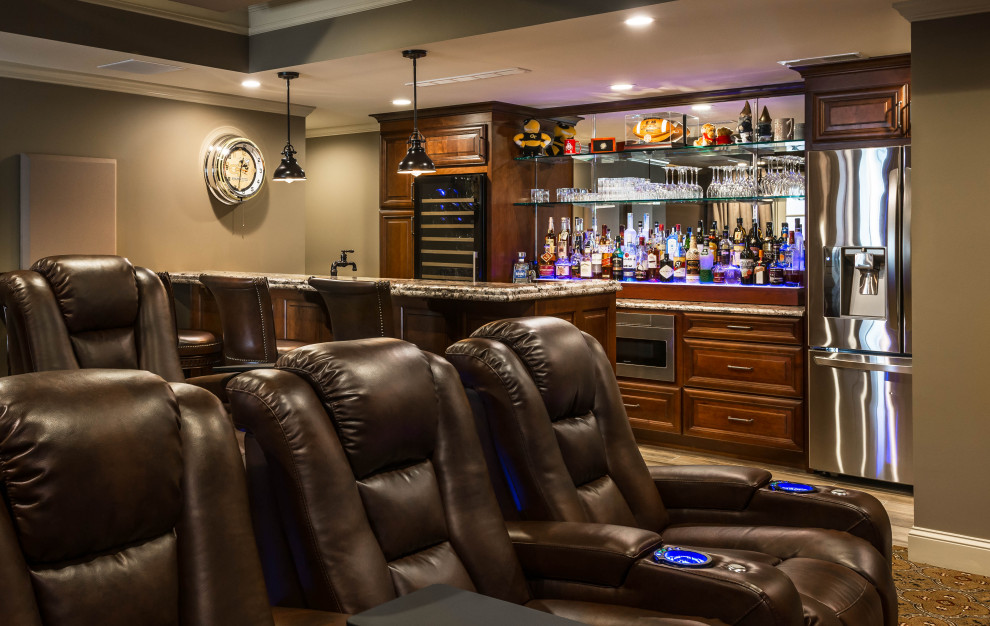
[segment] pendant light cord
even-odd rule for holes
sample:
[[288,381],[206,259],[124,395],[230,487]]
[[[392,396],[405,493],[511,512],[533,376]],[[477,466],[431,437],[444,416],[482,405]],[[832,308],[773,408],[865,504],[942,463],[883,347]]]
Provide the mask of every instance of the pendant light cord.
[[413,61],[413,68],[414,80],[413,84],[414,88],[414,133],[415,139],[419,140],[418,121],[418,109],[417,86],[417,60],[414,56]]
[[290,87],[291,79],[286,77],[287,97],[287,147],[289,152],[292,152],[291,141],[291,106]]

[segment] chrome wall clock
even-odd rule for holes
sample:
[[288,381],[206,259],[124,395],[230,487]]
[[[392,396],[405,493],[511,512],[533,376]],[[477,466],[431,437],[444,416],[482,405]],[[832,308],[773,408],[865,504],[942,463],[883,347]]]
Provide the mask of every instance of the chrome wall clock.
[[249,139],[232,135],[224,135],[214,140],[207,148],[204,161],[204,172],[208,188],[213,196],[225,204],[237,204],[253,197],[259,193],[265,181],[265,166],[261,151],[257,145]]

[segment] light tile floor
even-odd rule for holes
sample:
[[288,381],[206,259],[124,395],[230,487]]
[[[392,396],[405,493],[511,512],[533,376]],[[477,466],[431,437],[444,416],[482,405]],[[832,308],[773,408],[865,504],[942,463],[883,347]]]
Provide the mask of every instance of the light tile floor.
[[777,479],[809,483],[842,486],[867,492],[878,498],[886,509],[891,520],[893,545],[907,546],[907,535],[913,524],[914,514],[914,498],[909,488],[888,487],[882,483],[827,477],[790,468],[718,456],[718,455],[645,445],[639,445],[640,450],[648,465],[743,465],[767,469]]

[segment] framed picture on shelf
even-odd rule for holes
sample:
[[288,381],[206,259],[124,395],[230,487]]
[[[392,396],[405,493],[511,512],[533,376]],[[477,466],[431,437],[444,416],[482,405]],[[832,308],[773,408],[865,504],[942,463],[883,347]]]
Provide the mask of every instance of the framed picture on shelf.
[[614,136],[607,138],[591,138],[591,153],[607,153],[616,151],[616,144]]

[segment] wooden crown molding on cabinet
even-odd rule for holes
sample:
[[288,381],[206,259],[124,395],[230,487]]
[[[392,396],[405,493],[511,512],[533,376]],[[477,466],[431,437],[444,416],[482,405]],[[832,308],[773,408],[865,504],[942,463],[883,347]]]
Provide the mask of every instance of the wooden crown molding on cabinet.
[[[180,87],[163,85],[108,76],[90,74],[0,61],[0,77],[117,92],[203,104],[274,113],[285,113],[285,106],[280,102]],[[291,105],[292,115],[304,117],[309,115],[315,107],[299,105]]]
[[893,3],[893,8],[909,21],[913,22],[961,16],[986,12],[990,12],[990,0],[905,0]]
[[911,68],[911,54],[898,54],[831,63],[814,64],[801,66],[795,66],[791,68],[799,73],[805,79],[815,77],[845,74],[852,74],[860,72],[869,72],[888,69]]

